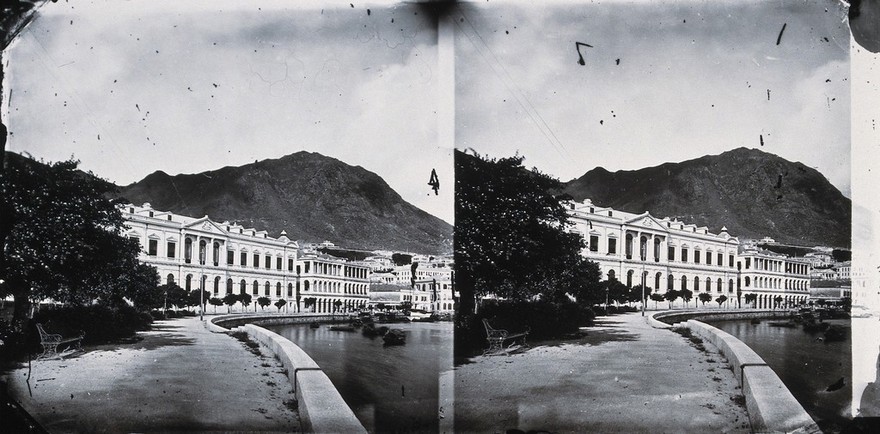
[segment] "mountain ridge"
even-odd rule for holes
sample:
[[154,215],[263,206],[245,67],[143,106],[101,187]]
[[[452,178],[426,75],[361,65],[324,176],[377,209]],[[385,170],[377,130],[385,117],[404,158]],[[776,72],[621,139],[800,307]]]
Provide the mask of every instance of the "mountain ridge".
[[709,228],[717,233],[724,225],[732,235],[742,238],[761,238],[769,236],[781,242],[805,244],[821,244],[838,247],[850,247],[851,202],[818,171],[799,162],[793,162],[757,149],[738,148],[716,155],[708,155],[677,163],[669,162],[641,169],[610,172],[603,168],[597,167],[566,183],[562,191],[578,201],[589,198],[596,204],[635,213],[649,212],[658,217],[668,216]]
[[247,226],[266,230],[275,237],[284,229],[291,238],[311,242],[330,240],[345,247],[419,252],[440,254],[451,252],[452,226],[442,220],[408,203],[378,175],[359,166],[351,166],[337,159],[313,152],[300,151],[278,158],[261,160],[239,166],[227,166],[199,173],[170,175],[161,170],[154,171],[139,181],[120,188],[119,196],[133,203],[149,202],[154,208],[192,216],[209,215],[212,219],[234,221]]

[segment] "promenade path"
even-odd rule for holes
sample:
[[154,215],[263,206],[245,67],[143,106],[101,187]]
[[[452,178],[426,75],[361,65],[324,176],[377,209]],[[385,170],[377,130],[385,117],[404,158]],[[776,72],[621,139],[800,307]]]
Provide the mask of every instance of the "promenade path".
[[28,366],[10,371],[5,377],[10,393],[49,432],[238,431],[287,432],[299,430],[298,414],[284,403],[293,401],[292,387],[278,362],[270,355],[261,357],[252,353],[238,340],[228,335],[210,333],[196,317],[155,322],[152,331],[137,333],[144,340],[131,344],[85,347],[86,353],[61,360],[32,361],[30,392],[27,383]]
[[542,343],[532,342],[533,347],[525,352],[508,356],[478,356],[454,369],[455,392],[454,426],[457,432],[504,432],[509,429],[561,432],[619,432],[682,433],[749,432],[750,428],[740,389],[728,363],[710,343],[705,344],[707,352],[699,350],[686,338],[669,330],[652,328],[640,312],[597,318],[597,326],[587,329],[588,336],[572,341]]

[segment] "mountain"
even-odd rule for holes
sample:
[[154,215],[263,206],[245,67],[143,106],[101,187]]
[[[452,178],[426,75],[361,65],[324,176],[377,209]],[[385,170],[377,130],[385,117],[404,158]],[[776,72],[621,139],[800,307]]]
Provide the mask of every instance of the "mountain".
[[564,191],[578,201],[588,198],[596,204],[635,213],[647,211],[658,217],[675,217],[685,222],[708,227],[716,233],[725,225],[730,234],[742,238],[760,238],[768,236],[780,242],[802,245],[820,245],[850,247],[852,203],[819,172],[800,163],[788,161],[778,156],[755,149],[738,148],[718,155],[706,156],[679,163],[668,163],[638,170],[610,172],[600,166],[565,184]]
[[140,181],[121,188],[120,196],[135,204],[150,203],[153,208],[195,217],[207,215],[218,221],[234,221],[246,226],[268,231],[274,237],[285,229],[290,238],[309,242],[332,241],[341,246],[353,248],[399,250],[434,254],[452,252],[452,226],[406,202],[377,175],[358,166],[354,167],[318,153],[299,152],[277,159],[269,159],[238,167],[228,167],[196,174],[169,175],[161,171],[154,172]]

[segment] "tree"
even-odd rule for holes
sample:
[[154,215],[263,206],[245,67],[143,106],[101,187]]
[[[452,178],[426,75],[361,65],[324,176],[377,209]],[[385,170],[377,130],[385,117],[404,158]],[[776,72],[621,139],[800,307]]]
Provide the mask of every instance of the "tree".
[[663,294],[654,293],[650,295],[650,299],[654,301],[655,301],[655,309],[657,309],[657,302],[665,300],[665,298]]
[[249,306],[252,300],[252,296],[246,293],[242,293],[238,295],[238,300],[243,306],[243,311],[245,311],[247,307],[248,306]]
[[278,299],[274,304],[277,308],[280,313],[282,308],[283,307],[287,304],[286,300],[282,299]]
[[755,308],[755,303],[757,299],[757,295],[752,293],[748,293],[744,295],[744,299],[747,304],[752,303],[752,307]]
[[307,297],[303,299],[303,303],[305,308],[308,309],[315,305],[317,301],[318,300],[314,297]]
[[774,304],[774,308],[778,308],[782,302],[784,300],[782,296],[777,296],[773,298]]
[[165,294],[164,287],[159,285],[160,280],[157,271],[155,267],[143,264],[138,264],[131,274],[134,278],[128,285],[128,297],[136,308],[142,310],[149,310],[159,308],[163,306],[165,301]]
[[631,289],[616,279],[614,280],[605,281],[604,286],[606,287],[607,293],[606,293],[608,301],[618,304],[627,301],[629,297],[629,293]]
[[188,306],[189,294],[186,290],[174,283],[168,284],[162,285],[165,292],[165,302],[166,306],[173,306],[177,308],[183,308]]
[[459,325],[469,323],[476,306],[476,298],[491,293],[515,302],[538,298],[561,301],[568,294],[574,295],[582,305],[586,299],[601,300],[603,295],[598,273],[594,275],[580,252],[586,245],[581,235],[565,230],[569,226],[568,213],[560,200],[568,197],[557,197],[549,192],[562,190],[562,182],[535,169],[527,170],[522,166],[523,156],[491,159],[455,151],[455,185],[456,229],[455,244],[456,286],[460,294]]
[[224,301],[219,298],[215,297],[211,297],[208,301],[208,303],[214,306],[214,312],[216,315],[216,310],[217,306],[220,306],[224,304]]
[[[641,284],[639,284],[629,290],[626,297],[626,302],[638,303],[642,302],[642,298],[643,292]],[[653,289],[649,287],[645,287],[644,292],[645,300],[649,299]]]
[[681,297],[685,302],[687,308],[689,302],[693,299],[693,293],[691,290],[687,289],[683,289],[679,291],[680,298]]
[[714,300],[718,303],[719,307],[720,308],[722,304],[728,300],[728,297],[724,295],[721,295]]
[[391,259],[396,266],[411,265],[412,255],[400,253],[393,253]]
[[406,302],[401,303],[400,307],[403,312],[408,315],[410,313],[412,306],[412,302],[408,301],[404,301]]
[[666,294],[665,292],[664,298],[669,302],[669,308],[672,309],[672,304],[675,300],[679,298],[680,294],[679,291],[675,290],[667,290]]
[[377,309],[384,311],[386,307],[386,305],[385,304],[380,302],[376,305]]
[[5,163],[0,184],[0,217],[0,297],[12,296],[14,300],[13,322],[20,328],[29,314],[31,301],[47,298],[73,304],[85,304],[97,301],[110,304],[122,303],[131,284],[139,285],[141,291],[147,291],[157,283],[138,262],[140,247],[137,241],[122,237],[123,219],[116,202],[106,199],[117,191],[114,185],[87,173],[77,170],[78,162],[70,161],[44,164],[16,154],[3,152]]
[[211,297],[210,291],[202,290],[195,289],[190,291],[187,297],[186,307],[200,307],[203,312],[208,301]]
[[339,300],[335,300],[332,304],[334,308],[334,313],[341,307],[343,303]]
[[257,302],[262,310],[263,310],[268,306],[271,304],[271,300],[267,297],[263,296],[257,298]]
[[712,295],[706,292],[703,292],[698,294],[698,298],[701,303],[705,306],[706,303],[712,301]]
[[240,301],[239,300],[239,295],[232,293],[228,293],[222,300],[222,302],[226,305],[228,306],[227,311],[235,304]]

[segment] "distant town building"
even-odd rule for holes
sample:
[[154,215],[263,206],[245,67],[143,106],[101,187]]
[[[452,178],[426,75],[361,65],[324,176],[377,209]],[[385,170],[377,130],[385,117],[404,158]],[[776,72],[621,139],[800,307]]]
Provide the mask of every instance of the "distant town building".
[[365,307],[369,299],[369,266],[317,255],[301,253],[297,242],[289,239],[284,232],[277,238],[269,237],[267,232],[227,222],[214,222],[207,216],[196,218],[153,209],[148,202],[141,206],[123,205],[122,214],[125,220],[123,235],[138,240],[142,246],[141,261],[156,267],[163,283],[176,283],[188,290],[203,288],[214,297],[221,298],[230,293],[248,293],[255,299],[264,295],[274,301],[285,299],[287,311],[305,310],[305,298],[315,298],[315,303],[308,310],[324,313],[336,310]]

